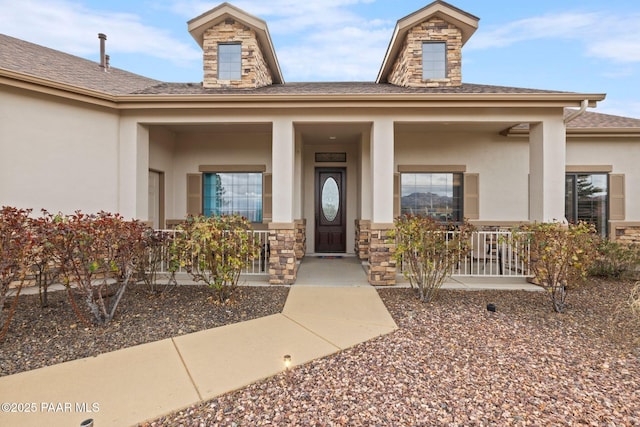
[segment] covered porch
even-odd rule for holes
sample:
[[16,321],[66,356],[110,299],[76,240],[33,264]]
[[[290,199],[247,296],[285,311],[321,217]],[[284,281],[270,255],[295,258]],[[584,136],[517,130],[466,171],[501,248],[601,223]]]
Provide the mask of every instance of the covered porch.
[[[128,171],[136,176],[136,186],[121,189],[121,204],[130,206],[139,218],[147,220],[159,229],[170,228],[190,214],[211,213],[212,190],[206,188],[208,175],[258,174],[260,181],[253,187],[260,189],[253,210],[260,210],[253,227],[265,240],[267,258],[256,272],[268,271],[271,283],[295,283],[299,261],[306,255],[331,255],[354,256],[366,263],[369,283],[380,285],[396,283],[399,270],[392,258],[394,247],[387,236],[395,217],[405,211],[403,199],[410,194],[403,177],[418,175],[433,177],[452,176],[459,181],[455,202],[461,216],[476,225],[481,232],[504,232],[514,224],[530,221],[550,221],[564,218],[565,130],[562,108],[514,109],[508,110],[443,109],[441,113],[418,109],[391,115],[381,109],[360,115],[345,111],[305,113],[267,117],[263,115],[210,117],[200,116],[155,118],[149,123],[138,118],[122,128],[135,134],[135,143],[121,143],[135,155],[136,163],[124,158],[121,175]],[[459,271],[461,275],[503,275],[511,270],[505,265],[507,257],[495,256],[495,268],[484,258],[490,250],[478,247],[468,269]],[[507,138],[504,131],[525,122],[531,129],[528,138]],[[243,205],[248,213],[247,201],[231,200],[229,206]]]

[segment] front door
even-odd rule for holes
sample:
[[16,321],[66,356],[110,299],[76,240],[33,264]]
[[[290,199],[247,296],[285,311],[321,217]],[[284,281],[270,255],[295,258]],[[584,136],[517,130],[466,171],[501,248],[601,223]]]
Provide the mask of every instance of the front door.
[[315,253],[342,253],[346,252],[346,231],[345,174],[346,172],[344,168],[316,168],[315,185]]

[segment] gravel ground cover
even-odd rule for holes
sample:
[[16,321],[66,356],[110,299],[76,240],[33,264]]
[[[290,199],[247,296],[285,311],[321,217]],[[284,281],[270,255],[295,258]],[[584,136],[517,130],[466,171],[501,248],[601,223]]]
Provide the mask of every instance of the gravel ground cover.
[[[179,286],[158,294],[151,294],[141,285],[128,288],[114,319],[107,327],[88,327],[79,321],[73,311],[65,291],[49,292],[49,307],[40,308],[38,295],[20,295],[16,312],[7,335],[0,344],[0,376],[7,375],[64,362],[197,331],[265,316],[281,312],[288,294],[289,287],[266,287],[240,286],[231,305],[219,305],[211,300],[211,290],[204,286]],[[83,307],[83,302],[77,297],[78,306]],[[87,319],[91,319],[91,315],[87,314]]]
[[[324,426],[494,426],[557,425],[624,426],[640,425],[640,326],[626,305],[631,283],[593,280],[585,287],[570,293],[567,314],[554,314],[544,293],[504,291],[443,291],[439,300],[432,304],[421,304],[409,289],[380,289],[379,293],[398,324],[397,331],[214,399],[142,425],[146,426],[257,426],[261,425]],[[486,311],[487,303],[496,304],[497,312]]]

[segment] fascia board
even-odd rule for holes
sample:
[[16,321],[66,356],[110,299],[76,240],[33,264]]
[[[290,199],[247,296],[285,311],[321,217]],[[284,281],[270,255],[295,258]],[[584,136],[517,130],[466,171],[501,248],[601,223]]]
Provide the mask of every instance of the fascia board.
[[117,108],[116,96],[102,92],[83,88],[23,74],[0,69],[0,85],[4,85],[40,93],[106,107]]

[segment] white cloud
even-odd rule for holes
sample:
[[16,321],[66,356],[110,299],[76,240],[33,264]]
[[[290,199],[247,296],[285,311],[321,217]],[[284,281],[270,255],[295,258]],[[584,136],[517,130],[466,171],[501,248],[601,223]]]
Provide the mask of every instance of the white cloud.
[[579,38],[586,32],[592,30],[598,21],[598,15],[594,13],[579,14],[565,13],[528,18],[485,29],[480,28],[469,41],[466,49],[486,49],[498,47],[504,47],[528,40],[548,38],[555,39]]
[[636,118],[640,119],[640,101],[616,100],[605,99],[605,100],[599,103],[596,112],[601,113],[614,115],[626,117]]
[[637,32],[640,27],[640,14],[633,14],[626,16],[620,16],[607,13],[575,13],[567,12],[559,14],[547,15],[524,19],[486,29],[480,28],[466,46],[467,50],[480,49],[487,49],[505,47],[526,41],[543,39],[552,40],[571,40],[583,44],[585,55],[596,58],[612,60],[623,63],[640,62],[640,39]]
[[144,24],[138,14],[118,13],[91,9],[78,2],[66,0],[0,0],[0,27],[4,33],[36,43],[77,55],[90,55],[98,52],[99,43],[97,36],[99,32],[107,34],[107,50],[112,55],[119,52],[148,55],[178,63],[186,61],[195,61],[201,59],[201,53],[193,47],[178,41],[165,30]]
[[[319,75],[324,80],[365,80],[374,81],[396,22],[378,19],[368,19],[352,11],[354,5],[370,3],[374,0],[274,0],[267,2],[260,0],[237,0],[232,3],[239,8],[266,21],[274,42],[277,56],[287,81],[302,81],[317,80]],[[199,15],[214,7],[219,3],[196,0],[178,0],[170,2],[167,7],[189,19]]]

